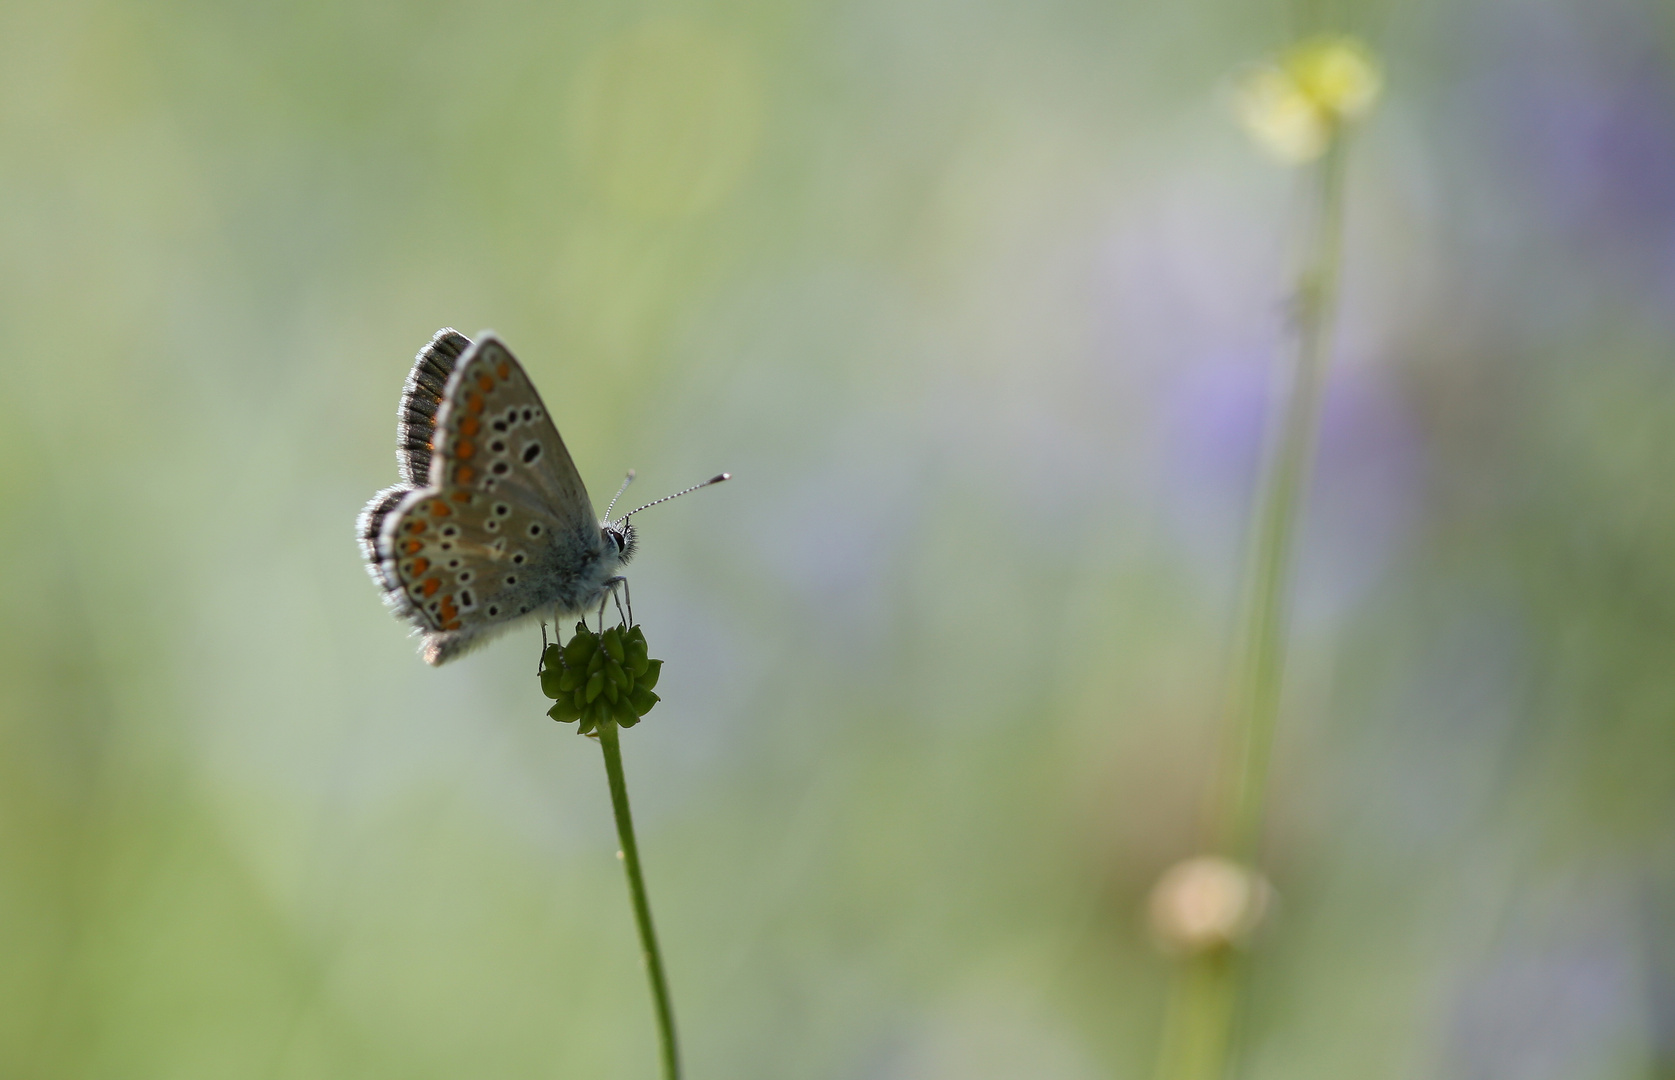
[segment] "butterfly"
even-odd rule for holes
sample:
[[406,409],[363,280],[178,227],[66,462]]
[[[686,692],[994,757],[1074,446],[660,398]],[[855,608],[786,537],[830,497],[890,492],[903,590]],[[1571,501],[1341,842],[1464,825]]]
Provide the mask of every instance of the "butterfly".
[[[602,608],[636,549],[636,535],[627,518],[596,520],[586,488],[543,402],[519,362],[500,340],[487,331],[475,342],[445,327],[419,352],[404,387],[398,415],[398,464],[402,482],[373,496],[356,522],[361,552],[389,607],[422,637],[421,655],[431,666],[445,663],[520,621],[551,614],[556,619]],[[725,473],[689,490],[729,478]]]

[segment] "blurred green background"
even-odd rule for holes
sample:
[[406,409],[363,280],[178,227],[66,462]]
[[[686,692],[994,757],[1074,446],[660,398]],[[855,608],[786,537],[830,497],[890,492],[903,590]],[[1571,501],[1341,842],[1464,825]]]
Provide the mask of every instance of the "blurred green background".
[[[1196,844],[1262,423],[1286,347],[1285,302],[1303,207],[1298,175],[1266,160],[1229,119],[1229,80],[1297,31],[1283,4],[948,0],[252,4],[0,2],[0,370],[0,1076],[25,1078],[652,1077],[656,1049],[597,748],[543,717],[533,632],[430,671],[365,577],[352,538],[360,504],[394,479],[395,404],[412,355],[439,326],[500,331],[538,383],[599,502],[631,466],[647,499],[729,468],[736,481],[645,515],[632,583],[666,700],[623,744],[691,1077],[1042,1079],[1148,1075],[1169,971],[1142,926],[1148,886]],[[1350,176],[1346,302],[1301,556],[1293,654],[1267,847],[1281,903],[1254,972],[1243,1075],[1258,1077],[1675,1077],[1675,14],[1624,0],[1350,6],[1339,15],[1383,54],[1390,92],[1357,138]]]

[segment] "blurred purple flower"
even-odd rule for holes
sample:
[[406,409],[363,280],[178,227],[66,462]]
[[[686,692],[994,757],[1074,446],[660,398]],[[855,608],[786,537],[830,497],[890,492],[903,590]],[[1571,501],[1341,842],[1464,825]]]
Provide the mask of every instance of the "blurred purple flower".
[[1483,29],[1489,59],[1479,91],[1486,108],[1484,132],[1499,145],[1519,184],[1544,205],[1540,216],[1551,222],[1565,243],[1584,243],[1609,256],[1628,260],[1632,271],[1655,275],[1665,287],[1675,275],[1675,76],[1658,44],[1662,32],[1647,23],[1650,11],[1607,4],[1599,8],[1544,8],[1503,4],[1491,9]]

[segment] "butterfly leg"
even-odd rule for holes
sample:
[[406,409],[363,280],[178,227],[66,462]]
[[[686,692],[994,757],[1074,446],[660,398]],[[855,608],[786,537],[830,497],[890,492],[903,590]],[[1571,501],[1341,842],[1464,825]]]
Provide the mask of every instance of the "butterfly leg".
[[[618,575],[608,579],[604,583],[612,598],[616,600],[619,615],[624,621],[625,626],[633,625],[631,594],[626,577]],[[623,611],[623,599],[617,597],[617,586],[620,586],[627,601],[627,611]]]
[[542,650],[538,661],[537,674],[538,678],[543,672],[546,652],[548,645],[546,635],[546,625],[544,620],[540,621],[542,637]]

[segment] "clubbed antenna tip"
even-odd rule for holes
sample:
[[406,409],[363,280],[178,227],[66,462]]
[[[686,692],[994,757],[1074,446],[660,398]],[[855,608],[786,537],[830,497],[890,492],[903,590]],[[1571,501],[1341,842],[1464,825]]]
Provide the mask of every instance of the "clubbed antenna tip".
[[643,510],[686,494],[730,479],[731,473],[723,472],[705,481],[641,506],[625,514],[621,520],[624,521]]

